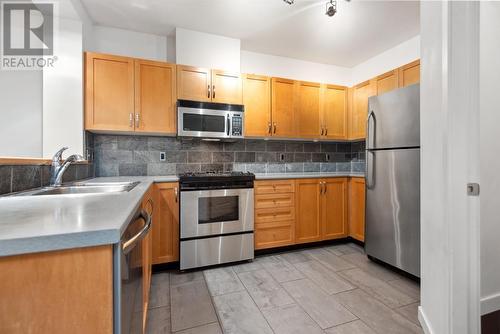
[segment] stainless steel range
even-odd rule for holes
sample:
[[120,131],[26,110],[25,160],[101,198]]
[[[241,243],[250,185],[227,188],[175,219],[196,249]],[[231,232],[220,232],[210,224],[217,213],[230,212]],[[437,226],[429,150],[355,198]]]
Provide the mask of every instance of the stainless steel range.
[[243,260],[254,259],[254,181],[255,177],[252,173],[232,172],[230,173],[197,173],[180,175],[179,181],[180,185],[180,266],[181,270]]

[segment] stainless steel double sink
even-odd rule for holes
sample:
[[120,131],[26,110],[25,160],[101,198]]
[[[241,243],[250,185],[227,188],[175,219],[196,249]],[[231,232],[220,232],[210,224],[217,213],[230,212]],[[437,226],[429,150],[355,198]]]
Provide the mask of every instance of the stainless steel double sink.
[[140,182],[80,182],[74,183],[53,187],[48,187],[12,194],[12,196],[29,196],[52,195],[64,195],[87,194],[117,193],[122,192],[128,192],[138,185]]

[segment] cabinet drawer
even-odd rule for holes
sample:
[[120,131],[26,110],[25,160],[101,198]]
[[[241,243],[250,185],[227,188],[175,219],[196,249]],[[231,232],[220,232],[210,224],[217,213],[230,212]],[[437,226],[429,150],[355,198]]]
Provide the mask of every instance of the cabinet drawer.
[[262,228],[256,228],[255,232],[255,248],[256,250],[290,245],[294,244],[294,230],[293,221],[289,221],[291,222],[274,223],[268,227]]
[[261,194],[255,196],[255,209],[266,208],[289,207],[294,206],[294,193],[284,193],[282,194]]
[[293,184],[295,184],[293,180],[275,180],[271,181],[255,181],[255,194],[266,194],[287,193],[293,193],[295,189]]
[[284,207],[282,208],[275,208],[255,209],[255,222],[256,226],[262,223],[270,223],[280,221],[287,221],[295,219],[295,207]]

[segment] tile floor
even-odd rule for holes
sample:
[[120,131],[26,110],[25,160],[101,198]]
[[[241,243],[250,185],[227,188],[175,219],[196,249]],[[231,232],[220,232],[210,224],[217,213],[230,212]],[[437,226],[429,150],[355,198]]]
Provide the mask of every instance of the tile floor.
[[218,334],[249,333],[291,334],[295,333],[360,334],[389,334],[422,333],[417,317],[417,309],[419,302],[419,284],[369,260],[358,245],[350,243],[256,257],[255,261],[229,266],[225,266],[207,270],[182,273],[175,271],[153,274],[148,325],[148,333]]

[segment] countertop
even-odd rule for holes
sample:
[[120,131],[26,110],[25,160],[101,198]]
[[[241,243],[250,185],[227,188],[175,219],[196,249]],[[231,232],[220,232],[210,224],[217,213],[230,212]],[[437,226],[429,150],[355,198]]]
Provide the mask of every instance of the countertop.
[[[95,178],[87,181],[98,182],[141,181],[136,187],[128,192],[100,194],[82,194],[66,196],[58,195],[0,197],[0,256],[5,256],[56,250],[112,244],[118,243],[122,233],[140,205],[143,197],[150,186],[154,183],[179,181],[175,174],[170,176],[130,177],[105,177]],[[319,178],[326,177],[364,177],[362,173],[297,173],[275,174],[256,174],[256,179]]]

